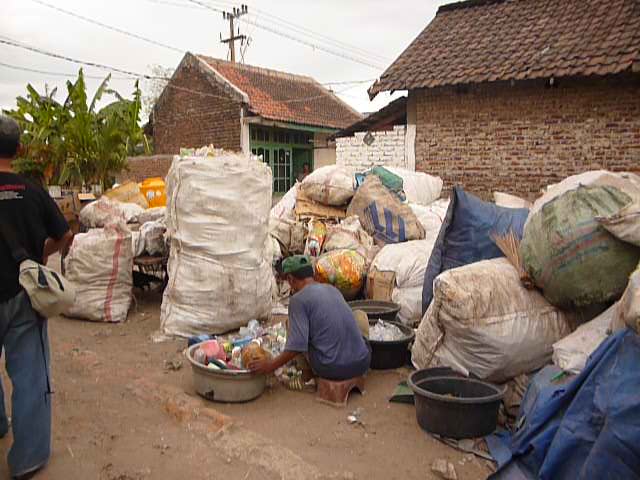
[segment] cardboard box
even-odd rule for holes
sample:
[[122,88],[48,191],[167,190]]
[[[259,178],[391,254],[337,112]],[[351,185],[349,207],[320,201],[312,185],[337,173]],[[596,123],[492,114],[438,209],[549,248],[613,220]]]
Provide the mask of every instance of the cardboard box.
[[385,301],[392,302],[392,294],[396,284],[395,277],[395,272],[391,271],[379,271],[374,266],[370,271],[367,277],[366,286],[366,298],[373,300]]

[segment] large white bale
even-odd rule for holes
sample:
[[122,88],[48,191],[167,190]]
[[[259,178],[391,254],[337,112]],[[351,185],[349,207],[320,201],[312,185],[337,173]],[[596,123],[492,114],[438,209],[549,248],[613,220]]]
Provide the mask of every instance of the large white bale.
[[77,292],[74,305],[65,315],[71,317],[95,321],[114,322],[122,322],[126,320],[132,297],[133,242],[130,231],[124,226],[113,225],[100,229],[92,229],[87,232],[76,235],[65,261],[65,276],[75,287]]
[[443,180],[437,176],[432,176],[422,172],[417,172],[395,167],[385,167],[385,168],[403,179],[403,188],[408,202],[415,203],[426,206],[440,198],[443,186]]
[[167,177],[167,233],[172,240],[168,268],[169,282],[164,294],[161,312],[161,329],[164,334],[186,336],[205,333],[222,333],[246,324],[249,320],[267,318],[271,309],[272,261],[274,254],[268,232],[272,182],[271,170],[267,165],[252,157],[217,151],[211,157],[176,157]]
[[191,253],[222,262],[228,262],[245,267],[256,267],[264,260],[262,255],[268,232],[268,223],[271,204],[272,178],[270,168],[261,161],[238,154],[226,153],[212,157],[176,157],[167,176],[167,231],[169,238]]
[[270,262],[264,261],[256,268],[245,269],[214,261],[209,258],[192,255],[183,251],[179,253],[171,249],[168,268],[169,282],[165,291],[161,309],[161,331],[165,334],[186,337],[207,333],[221,334],[245,325],[252,319],[263,319],[268,317],[271,310],[272,288],[272,271]]
[[475,263],[443,272],[434,280],[434,298],[421,322],[412,351],[412,360],[417,369],[440,365],[448,366],[466,374],[474,374],[480,378],[496,382],[502,382],[541,367],[551,360],[553,344],[571,332],[568,318],[562,311],[548,303],[538,291],[525,289],[521,284],[518,272],[504,257]]

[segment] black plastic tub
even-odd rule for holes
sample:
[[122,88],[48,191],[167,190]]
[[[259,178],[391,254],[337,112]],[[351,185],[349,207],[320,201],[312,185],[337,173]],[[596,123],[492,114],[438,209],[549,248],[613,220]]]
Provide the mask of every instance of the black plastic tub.
[[504,394],[504,390],[490,383],[470,378],[453,376],[441,376],[433,377],[428,370],[418,370],[410,375],[408,383],[414,394],[414,399],[417,420],[420,427],[428,432],[455,439],[480,437],[490,434],[496,429],[500,402]]
[[370,368],[379,370],[386,369],[393,369],[401,367],[408,363],[410,354],[409,347],[415,336],[413,329],[397,322],[385,322],[397,326],[407,337],[394,341],[380,341],[368,340],[371,346],[372,352],[371,364]]
[[378,319],[391,322],[395,321],[400,310],[400,306],[396,303],[383,301],[371,300],[357,300],[349,302],[349,306],[354,310],[360,310],[366,312],[370,324],[375,324]]

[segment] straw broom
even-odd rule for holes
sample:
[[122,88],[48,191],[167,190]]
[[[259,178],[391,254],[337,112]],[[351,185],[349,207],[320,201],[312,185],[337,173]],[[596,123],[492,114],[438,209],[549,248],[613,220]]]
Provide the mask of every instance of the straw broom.
[[522,284],[526,289],[531,289],[535,288],[534,282],[525,269],[520,252],[520,240],[512,230],[509,230],[509,232],[503,235],[495,233],[491,234],[491,238],[505,256],[518,272]]

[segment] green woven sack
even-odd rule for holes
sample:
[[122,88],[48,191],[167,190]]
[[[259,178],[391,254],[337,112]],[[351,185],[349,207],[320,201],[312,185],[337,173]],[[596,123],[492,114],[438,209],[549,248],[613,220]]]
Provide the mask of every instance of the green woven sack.
[[551,304],[564,308],[582,307],[611,301],[620,297],[627,285],[629,276],[635,269],[640,259],[640,249],[616,238],[608,232],[596,221],[596,217],[613,215],[631,201],[631,197],[617,188],[609,186],[580,186],[551,200],[529,218],[525,228],[520,250],[525,268]]

